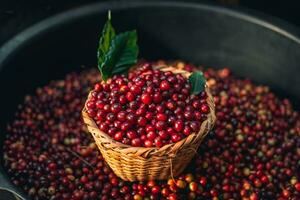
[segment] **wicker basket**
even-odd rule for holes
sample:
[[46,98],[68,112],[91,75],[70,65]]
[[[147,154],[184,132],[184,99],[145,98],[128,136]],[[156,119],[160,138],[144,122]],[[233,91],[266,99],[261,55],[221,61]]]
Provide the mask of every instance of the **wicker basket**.
[[[85,107],[82,112],[84,123],[86,124],[89,131],[92,135],[105,160],[112,169],[116,175],[124,180],[131,181],[160,180],[164,180],[170,178],[170,177],[179,175],[185,168],[194,156],[201,142],[213,126],[216,118],[215,115],[215,109],[213,99],[207,87],[205,88],[208,95],[207,101],[210,108],[210,112],[208,115],[206,120],[202,122],[200,129],[198,133],[193,133],[187,137],[176,143],[166,145],[160,148],[152,147],[153,148],[137,147],[133,147],[116,141],[98,128],[94,120],[88,116]],[[163,71],[171,71],[174,73],[180,73],[187,77],[191,74],[189,72],[172,67],[162,66],[158,67],[155,67]]]

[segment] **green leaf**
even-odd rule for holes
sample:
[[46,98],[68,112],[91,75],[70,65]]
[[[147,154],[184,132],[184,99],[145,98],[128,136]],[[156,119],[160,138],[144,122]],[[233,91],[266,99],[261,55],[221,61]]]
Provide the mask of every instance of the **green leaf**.
[[101,73],[104,63],[105,59],[110,47],[111,43],[111,42],[115,36],[115,31],[111,23],[110,15],[110,11],[109,13],[109,16],[107,21],[104,26],[101,37],[99,42],[98,53],[98,67]]
[[110,77],[114,76],[113,75],[126,73],[131,66],[137,62],[138,49],[137,40],[137,34],[135,30],[133,31],[129,31],[119,34],[111,41],[111,45],[110,46],[109,51],[106,56],[103,64],[101,68],[102,79],[105,81]]
[[137,35],[136,31],[130,31],[126,32],[116,35],[115,31],[111,23],[111,14],[109,10],[108,15],[108,19],[104,26],[102,33],[99,43],[98,52],[98,67],[101,73],[102,78],[105,82],[109,78],[116,74],[122,74],[127,73],[130,67],[137,62],[138,49],[137,42]]
[[188,80],[191,84],[191,94],[196,94],[196,95],[202,92],[203,90],[204,92],[206,80],[202,72],[200,71],[195,71],[197,72],[193,72],[189,77]]

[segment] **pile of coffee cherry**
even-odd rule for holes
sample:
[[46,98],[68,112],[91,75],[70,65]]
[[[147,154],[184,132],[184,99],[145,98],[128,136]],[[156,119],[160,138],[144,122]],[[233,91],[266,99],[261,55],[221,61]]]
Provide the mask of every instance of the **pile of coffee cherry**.
[[[111,112],[117,121],[121,122],[120,129],[123,123],[131,121],[130,109],[134,111],[135,126],[139,123],[150,123],[155,134],[152,141],[156,147],[155,139],[161,131],[165,130],[171,139],[168,129],[172,127],[172,133],[184,138],[184,129],[195,130],[190,126],[192,122],[205,119],[205,102],[200,100],[205,98],[204,93],[197,97],[200,103],[185,102],[185,108],[173,117],[169,114],[182,107],[177,105],[181,98],[189,99],[189,95],[180,95],[190,88],[185,81],[180,85],[181,91],[176,92],[175,84],[171,84],[173,75],[169,73],[151,72],[160,76],[165,76],[170,86],[168,93],[172,90],[175,97],[164,98],[164,91],[160,87],[163,80],[157,80],[157,85],[150,89],[151,98],[141,98],[148,93],[146,76],[142,79],[131,77],[127,79],[120,77],[107,84],[116,86],[125,85],[124,96],[119,94],[120,88],[116,94],[112,91],[103,93],[106,98],[116,95],[112,102],[97,102],[96,97],[109,86],[99,86],[99,71],[91,70],[68,74],[64,80],[54,81],[43,87],[37,89],[34,95],[26,96],[24,102],[19,107],[14,119],[7,127],[7,134],[3,147],[3,163],[12,183],[21,188],[33,199],[67,200],[122,199],[126,200],[167,199],[171,200],[182,199],[235,199],[252,200],[263,199],[296,200],[300,198],[300,118],[287,99],[280,99],[271,92],[268,87],[255,85],[248,80],[235,78],[227,68],[219,70],[207,69],[203,71],[215,100],[217,121],[214,130],[205,138],[193,160],[183,174],[165,181],[127,182],[118,178],[107,165],[82,121],[81,112],[92,85],[96,84],[95,107],[103,109],[107,105],[106,119]],[[162,117],[158,117],[159,113],[165,114],[167,119],[182,120],[182,128],[172,125]],[[189,71],[193,70],[194,66],[179,62],[169,64]],[[131,135],[139,135],[138,130],[132,129],[132,123],[120,138],[128,138],[128,143],[134,141],[126,134],[131,130],[137,131]],[[102,125],[115,139],[115,134],[109,122]],[[155,103],[158,93],[165,103],[162,109]],[[201,112],[201,118],[190,117],[189,111]],[[146,146],[144,142],[149,138],[145,127],[146,140],[140,139],[140,146]],[[139,95],[134,92],[141,89],[130,89],[134,84],[142,89]],[[141,62],[140,67],[147,70],[149,64]],[[127,113],[114,115],[113,109]],[[175,109],[166,105],[169,101],[174,103]],[[148,121],[146,113],[152,113],[152,119]],[[155,126],[162,121],[165,129],[160,130],[160,125]],[[166,64],[163,60],[151,66]],[[127,107],[124,111],[121,102],[126,102]],[[97,119],[99,128],[104,121]],[[157,105],[153,108],[149,108],[152,103]],[[143,109],[136,114],[139,108]],[[113,105],[117,103],[122,107]]]
[[119,75],[115,76],[106,83],[98,83],[96,84],[86,105],[88,115],[95,120],[99,128],[117,141],[136,147],[161,147],[166,144],[175,143],[192,133],[197,133],[200,128],[201,122],[206,119],[206,116],[210,111],[207,101],[207,96],[204,90],[196,95],[191,95],[191,84],[180,74],[175,74],[170,71],[155,70],[148,62],[127,76],[123,75]]

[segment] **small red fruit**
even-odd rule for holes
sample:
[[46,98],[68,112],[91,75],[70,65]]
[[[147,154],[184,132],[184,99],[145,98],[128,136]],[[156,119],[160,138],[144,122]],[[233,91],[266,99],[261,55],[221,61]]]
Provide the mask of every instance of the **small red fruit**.
[[120,131],[119,131],[114,135],[114,139],[117,141],[121,141],[123,138],[123,133]]
[[178,132],[182,131],[183,127],[183,122],[180,120],[176,120],[178,121],[175,121],[174,125],[174,129]]
[[160,187],[158,186],[153,186],[151,190],[152,194],[158,194],[160,191]]
[[202,104],[200,110],[201,108],[201,112],[204,113],[208,113],[209,111],[209,106],[206,104]]
[[170,89],[170,85],[168,81],[164,80],[160,83],[160,89],[164,91],[166,91]]
[[145,140],[144,143],[145,147],[152,147],[153,142],[150,140]]
[[143,103],[148,105],[152,103],[152,99],[151,95],[146,93],[147,94],[144,94],[141,96],[141,100]]
[[162,121],[166,121],[167,120],[167,116],[166,115],[162,113],[158,113],[157,116],[157,120]]
[[177,180],[176,182],[176,186],[181,189],[184,189],[186,186],[187,185],[185,181],[181,180]]
[[140,138],[136,138],[131,141],[131,145],[135,147],[140,147],[142,143]]
[[126,95],[126,97],[129,102],[133,101],[135,97],[133,93],[131,92],[127,92]]
[[300,182],[299,182],[294,185],[294,186],[297,191],[300,192]]
[[170,194],[170,190],[167,188],[163,188],[161,192],[162,196],[166,197]]
[[195,182],[191,182],[189,185],[189,189],[194,192],[197,191],[198,187],[198,184]]
[[168,200],[177,200],[178,198],[176,194],[174,193],[173,193],[168,196]]
[[207,182],[206,178],[205,177],[201,177],[199,181],[199,182],[202,186],[206,186]]

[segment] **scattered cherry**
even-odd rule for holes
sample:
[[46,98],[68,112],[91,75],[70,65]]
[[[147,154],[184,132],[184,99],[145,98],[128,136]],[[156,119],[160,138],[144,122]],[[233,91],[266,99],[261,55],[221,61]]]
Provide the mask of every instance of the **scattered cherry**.
[[[216,114],[218,118],[215,128],[203,141],[194,159],[185,172],[178,176],[165,181],[127,182],[118,178],[106,164],[91,135],[86,133],[86,129],[81,120],[81,110],[91,85],[95,84],[95,91],[110,91],[108,85],[98,84],[99,71],[83,72],[79,74],[71,73],[62,81],[53,81],[48,85],[37,90],[35,95],[26,96],[23,104],[21,104],[15,118],[7,127],[7,134],[3,144],[3,163],[12,183],[21,188],[33,199],[87,199],[91,200],[100,199],[214,199],[246,199],[253,200],[262,199],[295,200],[300,199],[299,165],[300,155],[299,151],[300,141],[299,137],[300,127],[299,114],[293,110],[291,105],[287,99],[279,100],[266,86],[255,86],[248,80],[235,79],[228,69],[215,70],[209,69],[203,72],[216,102]],[[151,140],[158,147],[164,145],[176,131],[172,125],[163,130],[157,132],[155,126],[157,120],[157,108],[153,111],[147,110],[149,105],[157,103],[155,99],[156,93],[161,94],[161,102],[169,94],[146,90],[142,90],[140,94],[133,94],[121,77],[115,84],[119,86],[123,94],[114,94],[113,103],[97,100],[97,97],[104,98],[103,94],[92,93],[92,98],[89,107],[105,109],[105,117],[110,111],[114,116],[114,122],[103,121],[96,121],[100,129],[108,133],[113,137],[124,122],[128,122],[127,116],[129,110],[122,110],[117,113],[111,111],[116,103],[123,105],[130,104],[129,109],[138,110],[141,95],[150,92],[153,96],[151,104],[147,105],[144,116],[130,115],[129,120],[143,124],[143,118],[148,121],[144,126],[140,125],[135,130],[132,126],[122,134],[127,135],[121,141],[130,145],[133,139],[138,138],[142,146],[146,140]],[[183,96],[177,95],[172,95],[158,112],[167,115],[166,123],[174,124],[179,114],[185,123],[185,111],[192,111],[197,118],[205,118],[204,114],[196,109],[200,109],[203,102],[192,103],[190,108],[181,109],[177,104]],[[183,123],[182,135],[188,127],[191,132],[200,124]],[[174,84],[172,78],[166,78],[172,89],[180,88]],[[193,69],[192,65],[184,65],[178,62],[176,65],[189,69]],[[150,64],[141,64],[146,71],[152,69]],[[176,110],[176,117],[170,116],[168,112]],[[138,80],[135,84],[143,89],[142,82]],[[126,98],[129,92],[132,97],[131,101]],[[138,135],[144,135],[144,140],[139,139]],[[153,80],[150,76],[144,79]],[[148,120],[154,122],[149,125]]]

